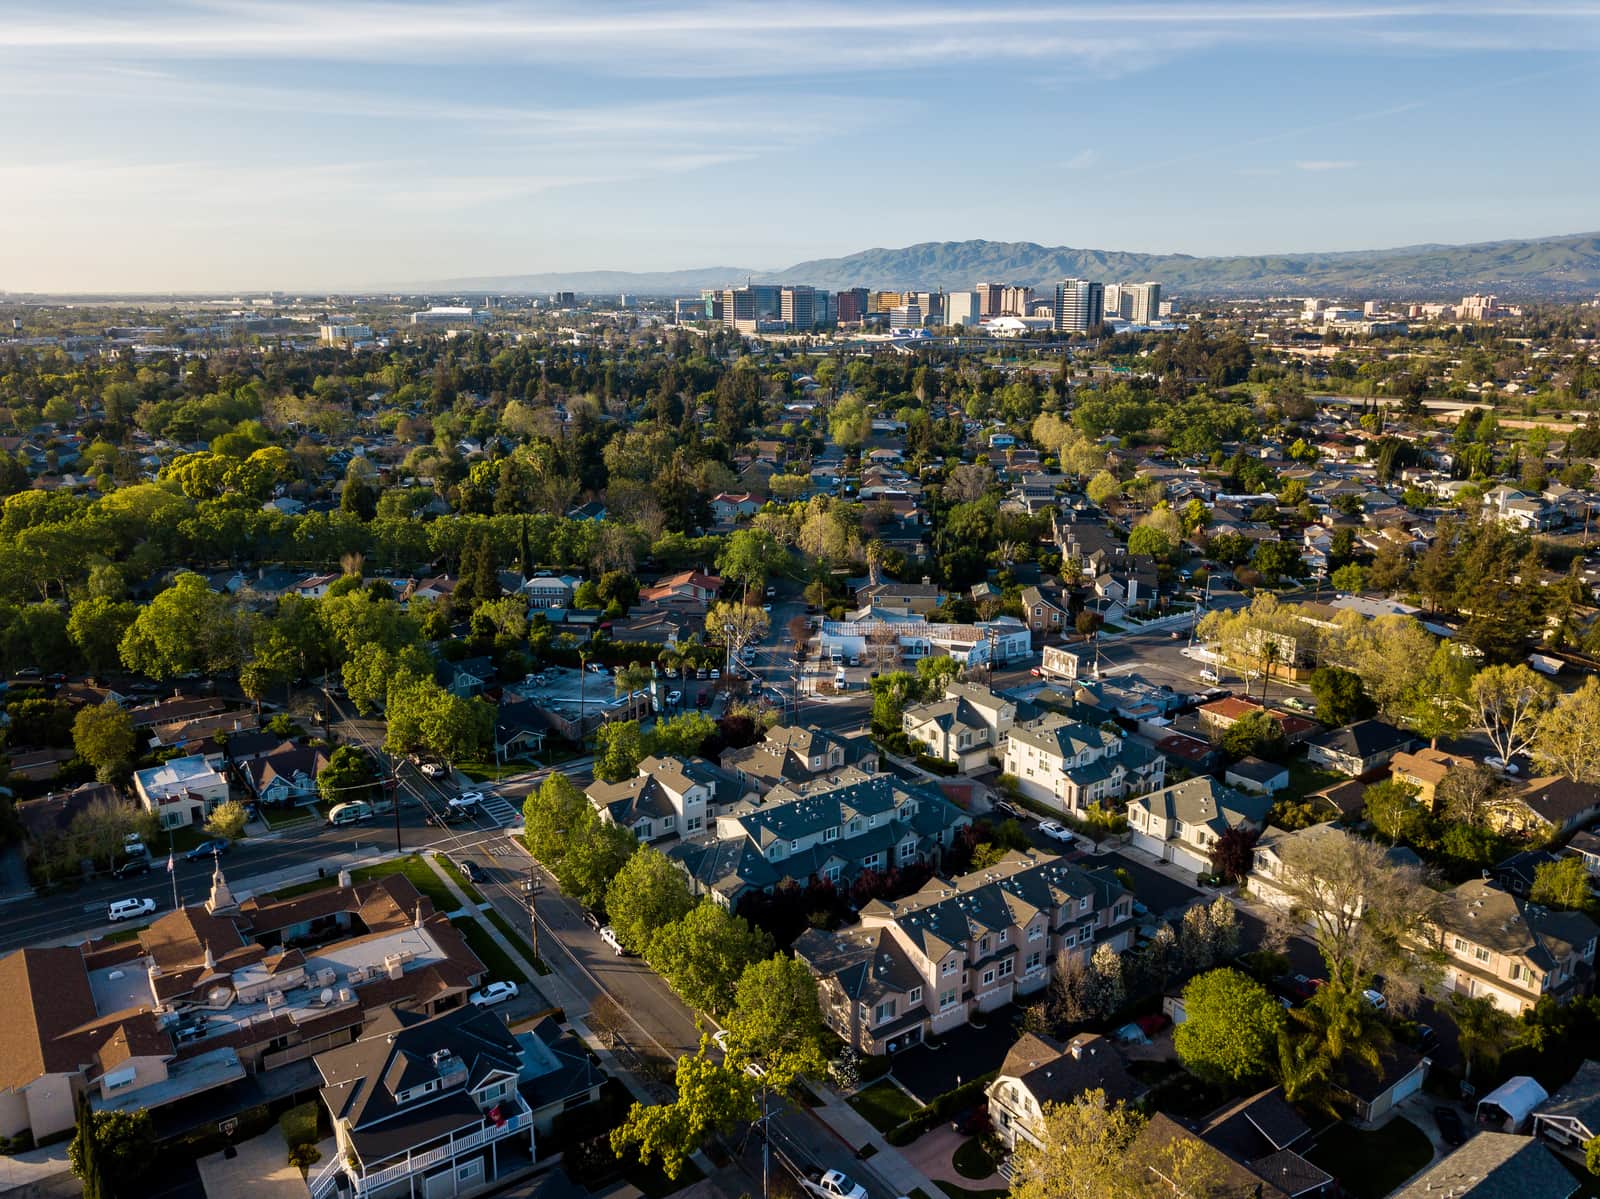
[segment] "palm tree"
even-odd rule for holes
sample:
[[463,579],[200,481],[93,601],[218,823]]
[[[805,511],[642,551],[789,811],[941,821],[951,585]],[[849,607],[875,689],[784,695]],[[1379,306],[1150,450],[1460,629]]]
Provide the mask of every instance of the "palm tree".
[[1375,1072],[1381,1072],[1382,1053],[1389,1047],[1392,1037],[1387,1025],[1377,1018],[1377,1012],[1356,989],[1326,983],[1309,1002],[1292,1013],[1293,1018],[1307,1029],[1313,1042],[1333,1066],[1352,1055]]
[[1505,1051],[1511,1047],[1515,1039],[1516,1027],[1512,1017],[1495,1006],[1490,998],[1468,996],[1458,991],[1450,995],[1450,1014],[1457,1027],[1459,1044],[1466,1066],[1464,1077],[1470,1082],[1472,1066],[1476,1060],[1490,1067],[1498,1063]]
[[1286,1031],[1279,1034],[1277,1075],[1285,1096],[1291,1103],[1308,1104],[1325,1110],[1331,1115],[1338,1115],[1328,1084],[1331,1067],[1329,1058],[1312,1035],[1293,1036]]
[[634,717],[635,701],[635,693],[649,686],[652,678],[648,667],[635,663],[624,668],[615,676],[615,686],[619,694],[624,693],[628,696],[628,715],[630,719]]

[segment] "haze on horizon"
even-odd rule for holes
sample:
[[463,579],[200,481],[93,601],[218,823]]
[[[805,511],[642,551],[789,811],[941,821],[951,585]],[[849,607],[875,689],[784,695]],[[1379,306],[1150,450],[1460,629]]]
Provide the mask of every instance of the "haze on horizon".
[[1124,250],[1216,254],[1349,249],[1555,235],[1600,228],[1593,114],[1600,110],[1600,3],[1574,1],[1278,0],[988,6],[942,0],[885,10],[833,2],[755,8],[726,0],[602,5],[376,0],[331,3],[185,0],[156,5],[0,0],[0,289],[56,292],[387,287],[465,276],[596,269],[659,270],[721,265],[768,269],[865,248],[977,237]]

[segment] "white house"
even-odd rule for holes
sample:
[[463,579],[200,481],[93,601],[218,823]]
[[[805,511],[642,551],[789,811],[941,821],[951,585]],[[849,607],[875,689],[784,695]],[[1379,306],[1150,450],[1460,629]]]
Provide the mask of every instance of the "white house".
[[1212,846],[1230,829],[1261,830],[1272,802],[1269,796],[1245,795],[1204,775],[1136,798],[1127,807],[1133,846],[1198,874],[1209,872]]
[[1108,728],[1077,722],[1058,714],[1050,714],[1032,722],[1012,727],[1004,748],[1003,771],[1015,777],[1023,794],[1067,813],[1082,813],[1090,804],[1110,801],[1158,788],[1164,783],[1165,757],[1138,742],[1127,740]]
[[212,810],[230,797],[226,777],[209,763],[204,755],[192,755],[180,758],[134,773],[134,784],[139,800],[147,810],[158,815],[161,828],[175,828],[202,823]]

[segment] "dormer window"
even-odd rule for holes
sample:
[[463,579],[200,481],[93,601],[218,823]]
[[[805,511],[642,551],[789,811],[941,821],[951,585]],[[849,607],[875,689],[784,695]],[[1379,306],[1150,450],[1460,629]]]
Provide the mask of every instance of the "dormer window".
[[840,832],[839,827],[831,827],[824,830],[822,838],[824,842],[832,842],[838,840]]

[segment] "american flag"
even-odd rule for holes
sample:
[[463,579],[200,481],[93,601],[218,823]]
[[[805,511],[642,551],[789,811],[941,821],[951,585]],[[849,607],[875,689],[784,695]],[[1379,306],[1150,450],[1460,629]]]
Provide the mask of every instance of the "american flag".
[[169,851],[169,857],[166,866],[166,872],[172,874],[175,869],[175,862],[173,854]]

